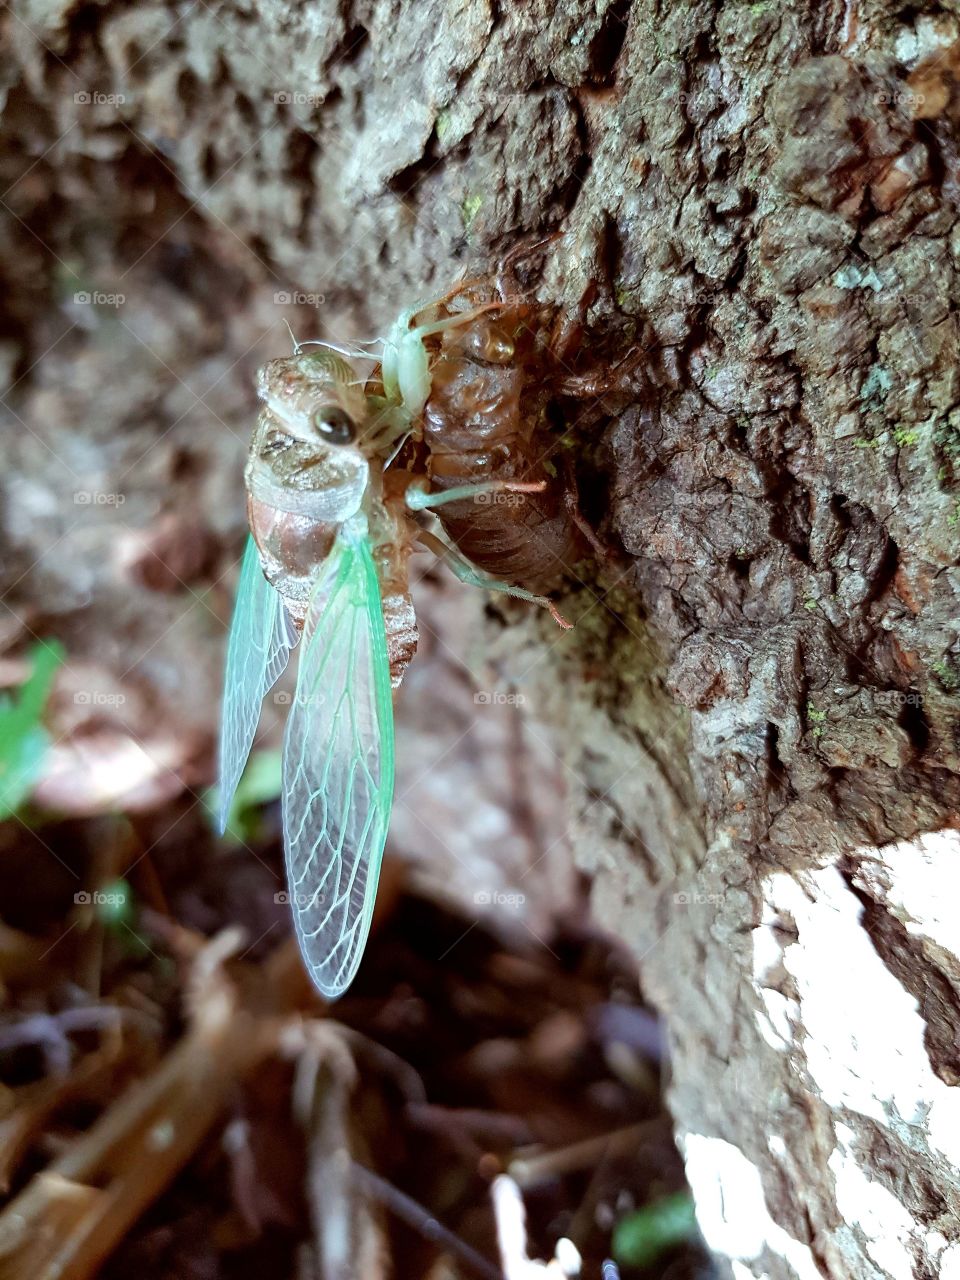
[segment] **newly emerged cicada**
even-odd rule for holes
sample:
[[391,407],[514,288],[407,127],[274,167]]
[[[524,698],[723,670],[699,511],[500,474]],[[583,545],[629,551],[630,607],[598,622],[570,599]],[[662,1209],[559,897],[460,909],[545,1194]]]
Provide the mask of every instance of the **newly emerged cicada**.
[[424,335],[468,322],[470,315],[442,319],[411,334],[406,312],[384,342],[379,377],[367,385],[344,355],[327,346],[269,362],[259,373],[258,390],[263,403],[245,470],[250,530],[228,642],[220,744],[220,827],[224,829],[235,790],[253,742],[264,696],[281,674],[295,645],[301,648],[296,688],[288,713],[282,752],[282,820],[289,899],[306,968],[323,995],[340,996],[355,976],[368,934],[392,802],[394,771],[392,694],[416,648],[417,633],[408,580],[408,558],[415,539],[442,555],[467,580],[552,607],[548,600],[478,573],[416,521],[418,512],[480,494],[537,489],[538,485],[492,479],[431,495],[426,477],[391,463],[407,437],[414,436],[431,386]]
[[324,351],[271,361],[258,376],[263,403],[245,473],[251,534],[245,551],[227,653],[220,749],[220,826],[224,829],[232,798],[250,751],[264,696],[285,668],[291,649],[300,641],[300,667],[284,735],[282,811],[288,890],[300,946],[310,974],[324,995],[335,997],[347,987],[358,966],[369,927],[392,800],[394,763],[391,676],[398,682],[417,640],[406,576],[409,524],[400,502],[386,491],[378,458],[382,443],[370,430],[366,400],[351,368],[334,352]]

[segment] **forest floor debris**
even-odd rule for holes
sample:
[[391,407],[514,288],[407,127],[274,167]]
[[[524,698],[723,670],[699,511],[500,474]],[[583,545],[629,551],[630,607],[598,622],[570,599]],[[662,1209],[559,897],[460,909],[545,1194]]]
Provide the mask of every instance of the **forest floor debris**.
[[[612,1252],[619,1228],[653,1201],[686,1193],[661,1094],[662,1049],[652,1017],[639,1001],[630,959],[606,939],[565,922],[541,945],[528,934],[512,943],[411,892],[393,875],[359,979],[340,1003],[328,1007],[308,988],[282,907],[263,916],[259,903],[274,901],[280,853],[268,812],[255,852],[215,847],[198,811],[158,842],[148,827],[111,840],[92,820],[20,829],[22,843],[40,839],[67,867],[117,877],[129,900],[121,919],[73,894],[57,869],[8,920],[0,961],[8,1008],[0,1027],[0,1276],[5,1280],[126,1280],[243,1280],[264,1274],[301,1280],[570,1276],[685,1277],[709,1274],[692,1225],[673,1232],[640,1269]],[[238,911],[234,894],[211,892],[211,879],[247,885],[247,908]],[[122,861],[144,846],[153,852],[129,871]],[[77,984],[78,965],[91,981]]]

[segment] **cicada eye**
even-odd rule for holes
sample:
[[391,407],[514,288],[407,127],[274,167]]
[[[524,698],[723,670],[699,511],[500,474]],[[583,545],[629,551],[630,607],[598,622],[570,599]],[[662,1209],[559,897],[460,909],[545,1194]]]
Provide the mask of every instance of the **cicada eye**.
[[322,436],[328,441],[335,444],[349,444],[355,439],[355,425],[349,414],[340,405],[329,405],[322,407],[315,412],[313,420],[315,426]]

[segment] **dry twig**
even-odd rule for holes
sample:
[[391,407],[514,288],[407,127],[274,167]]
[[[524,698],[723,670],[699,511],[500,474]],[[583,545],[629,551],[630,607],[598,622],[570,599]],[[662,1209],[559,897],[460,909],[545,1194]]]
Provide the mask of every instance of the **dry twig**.
[[[0,1277],[4,1280],[86,1280],[96,1272],[140,1214],[165,1189],[215,1123],[237,1081],[278,1044],[288,1020],[274,1010],[273,1015],[251,1012],[222,965],[239,944],[239,932],[227,929],[200,952],[191,983],[191,1028],[151,1075],[126,1092],[67,1152],[41,1173],[0,1213]],[[289,959],[282,947],[265,967],[263,987],[282,996]]]

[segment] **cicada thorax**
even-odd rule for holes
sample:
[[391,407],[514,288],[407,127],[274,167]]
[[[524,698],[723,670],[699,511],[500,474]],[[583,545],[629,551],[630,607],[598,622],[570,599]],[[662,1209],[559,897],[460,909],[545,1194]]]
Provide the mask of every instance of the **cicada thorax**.
[[557,466],[558,434],[550,421],[550,357],[546,349],[544,316],[522,303],[482,314],[445,332],[430,366],[431,391],[423,416],[423,435],[429,454],[428,470],[434,489],[444,490],[481,481],[517,481],[543,483],[542,491],[485,493],[438,508],[438,516],[448,537],[479,568],[503,580],[535,592],[550,591],[584,552],[579,532],[568,511],[565,480]]
[[266,408],[261,412],[245,472],[248,520],[266,578],[279,593],[298,630],[302,630],[310,598],[319,571],[333,547],[341,524],[358,510],[368,483],[368,464],[361,454],[331,457],[331,448],[291,439],[271,411]]
[[368,404],[350,366],[333,352],[323,351],[271,361],[260,373],[258,384],[263,405],[252,442],[245,472],[249,524],[266,578],[279,594],[297,629],[301,631],[317,584],[329,555],[349,522],[364,517],[380,581],[392,684],[396,687],[417,646],[417,631],[407,572],[411,535],[402,505],[383,492],[381,459],[366,452]]

